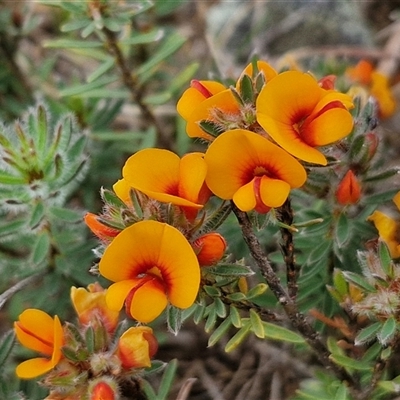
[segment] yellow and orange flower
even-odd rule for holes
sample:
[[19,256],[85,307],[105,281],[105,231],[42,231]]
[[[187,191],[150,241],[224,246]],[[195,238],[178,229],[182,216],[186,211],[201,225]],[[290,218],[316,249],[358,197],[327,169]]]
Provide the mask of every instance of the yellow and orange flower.
[[181,158],[171,151],[160,149],[149,148],[140,151],[131,156],[126,162],[123,168],[123,176],[125,183],[152,198],[161,202],[170,203],[182,207],[186,215],[189,219],[193,219],[209,198],[211,194],[205,183],[205,178],[207,171],[207,166],[203,158],[203,153],[189,153]]
[[216,232],[211,232],[203,235],[198,238],[193,242],[192,246],[195,250],[200,266],[210,266],[218,262],[223,256],[225,252],[227,245],[226,241],[223,236]]
[[206,153],[205,158],[208,168],[206,180],[207,184],[213,193],[223,199],[231,199],[241,211],[249,211],[253,209],[261,213],[268,212],[271,207],[279,207],[284,203],[288,196],[291,188],[301,187],[305,183],[307,176],[305,170],[299,162],[285,151],[258,134],[245,130],[239,129],[225,132],[212,142]]
[[390,89],[388,77],[376,71],[371,63],[365,60],[361,60],[353,67],[349,67],[346,71],[347,76],[354,82],[359,84],[367,89],[371,96],[373,96],[377,101],[379,109],[378,110],[379,117],[383,119],[391,116],[395,112],[396,106],[396,102]]
[[331,90],[324,90],[311,75],[297,71],[288,71],[280,74],[265,85],[258,96],[256,104],[258,122],[278,145],[297,158],[312,163],[327,165],[326,157],[315,147],[325,146],[343,138],[351,132],[353,125],[353,119],[347,108],[353,107],[350,96]]
[[127,312],[130,316],[140,322],[149,323],[160,315],[169,302],[174,306],[183,309],[190,307],[196,298],[200,282],[200,267],[196,256],[191,246],[182,233],[172,226],[155,221],[145,220],[134,224],[123,230],[111,243],[107,248],[99,264],[99,271],[106,278],[114,282],[107,290],[106,300],[108,307],[114,310],[120,310],[125,302]]
[[[368,217],[368,220],[373,222],[379,233],[380,238],[386,243],[389,249],[392,258],[400,258],[400,225],[398,219],[395,219],[379,211],[375,211],[372,215]],[[393,201],[400,212],[400,191],[394,196]]]
[[73,305],[78,316],[79,320],[82,325],[88,325],[91,323],[95,323],[98,318],[106,329],[110,332],[114,331],[118,323],[119,317],[119,311],[112,310],[107,306],[106,299],[106,290],[101,287],[99,283],[88,284],[88,290],[81,288],[71,287],[71,292],[70,294]]
[[57,315],[53,318],[46,313],[38,309],[27,309],[19,316],[19,320],[14,323],[14,329],[19,342],[25,347],[43,354],[45,357],[34,358],[23,362],[18,365],[16,369],[16,373],[19,378],[28,379],[34,378],[44,374],[52,369],[58,364],[62,357],[61,348],[64,343],[63,329]]
[[[219,83],[214,81],[202,81],[192,80],[190,88],[185,91],[177,104],[177,111],[187,123],[186,131],[189,137],[199,137],[211,141],[215,138],[203,130],[198,124],[202,121],[220,122],[217,116],[220,115],[226,117],[228,126],[230,119],[234,125],[241,124],[241,107],[230,89]],[[257,61],[257,67],[259,71],[263,73],[266,81],[270,80],[278,74],[268,63],[261,61]],[[249,64],[242,72],[236,84],[236,89],[240,90],[240,82],[244,74],[253,77],[253,65]]]
[[158,344],[151,328],[146,326],[138,326],[136,327],[132,327],[122,334],[117,345],[117,355],[121,362],[122,367],[126,369],[137,368],[146,368],[151,366],[151,359],[156,353],[158,348]]

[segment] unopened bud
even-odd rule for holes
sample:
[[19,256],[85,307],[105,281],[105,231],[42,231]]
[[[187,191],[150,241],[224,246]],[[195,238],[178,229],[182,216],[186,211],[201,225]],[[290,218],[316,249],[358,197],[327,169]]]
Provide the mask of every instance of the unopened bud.
[[359,181],[350,169],[343,178],[341,182],[340,182],[336,191],[336,198],[339,204],[343,205],[352,204],[356,204],[359,200],[361,196],[361,187]]
[[195,240],[192,245],[197,255],[198,261],[201,266],[209,266],[214,264],[218,262],[223,256],[226,250],[227,244],[224,238],[219,233],[213,232],[204,235]]
[[89,228],[99,239],[104,240],[110,240],[119,234],[121,232],[117,229],[116,229],[109,227],[102,223],[98,220],[98,216],[92,213],[88,213],[84,216],[84,220],[86,224]]
[[326,90],[333,90],[335,85],[336,77],[336,76],[332,74],[330,75],[325,76],[318,81],[320,87]]
[[88,396],[89,400],[117,400],[120,398],[118,390],[118,386],[114,379],[110,377],[101,377],[90,382],[88,389]]

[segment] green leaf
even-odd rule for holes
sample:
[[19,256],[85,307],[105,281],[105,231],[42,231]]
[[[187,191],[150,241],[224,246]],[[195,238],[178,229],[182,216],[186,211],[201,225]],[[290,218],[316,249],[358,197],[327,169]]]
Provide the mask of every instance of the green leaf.
[[144,33],[135,33],[131,36],[120,41],[121,46],[128,45],[138,45],[150,43],[155,42],[160,40],[164,37],[165,31],[162,29],[155,29],[151,31]]
[[170,361],[165,369],[164,373],[162,377],[161,381],[157,398],[157,400],[166,400],[168,397],[176,374],[178,363],[179,362],[175,359],[174,359]]
[[223,131],[222,127],[219,124],[212,121],[206,120],[201,120],[198,124],[203,131],[208,134],[215,138],[219,136]]
[[83,217],[82,212],[54,206],[55,207],[50,207],[49,210],[50,214],[54,216],[55,218],[60,220],[63,221],[71,223],[75,223],[83,221]]
[[81,84],[63,89],[59,92],[61,97],[73,96],[77,96],[94,89],[99,89],[97,88],[103,87],[118,80],[119,79],[116,75],[111,77],[103,77],[96,80],[96,81],[85,84]]
[[227,314],[226,308],[225,305],[222,300],[218,297],[214,298],[214,304],[216,311],[217,316],[221,318],[225,318]]
[[309,264],[313,264],[320,260],[325,259],[327,258],[332,248],[332,242],[330,241],[325,240],[321,239],[320,244],[317,244],[315,248],[310,253],[307,261]]
[[144,103],[145,103],[149,105],[161,105],[167,103],[172,97],[172,95],[170,91],[165,91],[160,93],[154,94],[147,96],[143,99]]
[[354,340],[354,344],[357,346],[367,343],[375,339],[377,333],[380,329],[382,327],[382,323],[380,322],[376,322],[371,325],[365,328],[364,328],[359,332]]
[[382,327],[380,331],[378,332],[377,337],[379,341],[382,345],[386,345],[394,338],[397,328],[397,324],[395,318],[392,316],[386,320]]
[[244,102],[250,104],[252,104],[254,100],[254,93],[252,79],[246,74],[244,74],[240,81],[240,95]]
[[77,40],[65,39],[55,39],[57,40],[52,40],[44,41],[43,47],[48,48],[76,48],[83,49],[101,47],[103,46],[103,43],[99,41]]
[[89,83],[93,82],[105,73],[114,66],[115,62],[114,58],[111,57],[106,60],[94,71],[88,76],[87,81]]
[[193,320],[196,325],[200,323],[202,320],[204,316],[206,308],[205,305],[201,304],[198,304],[193,317]]
[[258,284],[247,292],[246,294],[246,298],[249,300],[253,299],[265,293],[268,289],[268,285],[264,283],[260,283]]
[[44,205],[42,201],[38,201],[34,206],[29,223],[30,228],[33,229],[37,228],[44,217],[45,213],[45,209]]
[[377,173],[379,174],[369,176],[363,179],[364,182],[373,182],[382,180],[387,179],[399,174],[399,168],[392,168],[380,173]]
[[217,314],[216,309],[214,304],[212,304],[207,307],[209,311],[204,328],[205,332],[208,333],[213,329],[216,323],[217,319]]
[[94,353],[95,345],[95,335],[94,328],[91,326],[90,326],[86,329],[85,334],[85,341],[86,347],[90,355]]
[[349,400],[347,387],[346,387],[344,383],[341,383],[339,387],[336,392],[334,400]]
[[15,335],[14,330],[10,329],[12,330],[7,331],[1,338],[0,343],[0,367],[3,371],[3,366],[7,360],[7,359],[10,354],[15,343]]
[[393,278],[393,264],[391,256],[387,244],[381,240],[382,241],[379,241],[378,253],[380,261],[381,266],[383,270],[388,277]]
[[350,282],[362,289],[367,291],[368,292],[374,292],[377,290],[370,284],[369,284],[367,280],[361,276],[353,272],[349,271],[342,271],[342,273],[346,281]]
[[174,53],[185,43],[186,39],[178,33],[176,32],[169,35],[157,51],[155,51],[150,59],[139,67],[136,73],[139,76],[142,83],[151,77],[155,71],[155,68],[160,65],[160,63]]
[[339,249],[348,241],[350,234],[350,227],[349,220],[345,214],[341,213],[337,221],[336,230],[336,238],[338,245]]
[[233,276],[237,277],[244,276],[249,276],[254,275],[254,273],[251,269],[250,267],[236,264],[219,264],[219,265],[208,267],[203,267],[203,268],[205,272],[220,276]]
[[172,94],[180,90],[195,74],[199,68],[199,63],[192,63],[181,72],[175,77],[172,80],[169,85],[169,90]]
[[264,328],[265,337],[270,339],[282,341],[286,342],[304,344],[305,342],[302,336],[288,329],[276,325],[268,322],[262,321]]
[[367,196],[363,197],[363,202],[365,205],[374,204],[379,205],[386,202],[391,201],[398,191],[398,189],[394,189],[382,193],[374,194],[376,195]]
[[167,322],[168,330],[175,335],[177,335],[178,334],[182,324],[181,315],[181,310],[176,307],[170,305],[167,309]]
[[221,293],[219,289],[213,286],[205,285],[204,284],[203,289],[208,295],[212,297],[216,297],[221,296]]
[[87,18],[79,19],[81,18],[77,18],[64,24],[60,27],[60,30],[63,32],[70,32],[76,30],[81,29],[85,27],[92,22],[91,21],[91,20]]
[[263,339],[265,336],[265,331],[264,329],[263,322],[260,317],[254,309],[250,309],[250,317],[251,329],[255,335],[259,338]]
[[20,176],[16,176],[8,173],[4,171],[1,171],[0,174],[0,184],[11,185],[25,184],[27,183],[25,178]]
[[231,326],[231,320],[228,318],[224,320],[212,334],[209,338],[208,343],[208,347],[210,347],[217,343],[229,330]]
[[251,328],[251,324],[248,320],[237,333],[229,340],[225,346],[225,352],[229,353],[235,349],[242,343],[249,333]]
[[49,234],[47,231],[43,231],[38,237],[34,245],[32,253],[32,261],[34,265],[38,265],[46,259],[49,254],[50,248],[50,239]]
[[228,299],[235,302],[239,302],[247,299],[247,298],[245,294],[241,292],[234,292],[236,293],[232,293],[226,296],[227,298]]
[[0,238],[4,238],[10,235],[23,231],[23,228],[26,226],[26,222],[27,223],[25,219],[17,219],[9,222],[5,223],[2,225],[0,225]]
[[337,355],[332,355],[329,357],[332,361],[341,366],[347,368],[351,370],[368,371],[372,370],[371,369],[370,365],[368,365],[358,360],[343,355],[335,354]]
[[241,328],[242,326],[242,321],[239,312],[235,306],[231,304],[230,306],[229,313],[229,317],[233,326],[237,328]]

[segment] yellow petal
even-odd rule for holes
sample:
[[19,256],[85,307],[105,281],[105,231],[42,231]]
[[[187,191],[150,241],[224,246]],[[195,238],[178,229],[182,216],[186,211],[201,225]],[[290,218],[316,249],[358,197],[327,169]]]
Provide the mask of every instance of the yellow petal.
[[127,183],[125,179],[119,179],[113,186],[113,190],[119,199],[122,200],[125,204],[129,204],[131,201],[130,193],[131,189],[131,186]]
[[393,197],[393,201],[400,212],[400,191]]
[[61,349],[64,344],[64,334],[62,326],[60,321],[57,315],[55,315],[54,320],[54,324],[53,335],[54,339],[53,352],[51,361],[53,366],[57,365],[60,360],[62,356],[62,352]]
[[131,300],[129,311],[130,310],[131,317],[142,323],[149,323],[159,316],[167,306],[168,302],[164,287],[158,278],[146,282],[135,291]]
[[123,280],[115,283],[110,286],[107,291],[106,298],[107,305],[111,310],[120,311],[124,304],[125,300],[132,289],[140,283],[141,279],[132,279],[128,280]]
[[287,182],[293,189],[302,186],[307,178],[306,173],[301,164],[286,152],[263,137],[255,133],[249,131],[237,129],[223,133],[211,143],[206,153],[205,158],[208,168],[206,183],[213,193],[224,199],[232,199],[237,190],[252,181],[255,176],[267,175],[273,179],[278,179]]
[[19,378],[24,379],[32,379],[44,374],[54,368],[54,364],[51,360],[44,358],[35,358],[23,362],[18,365],[16,369],[16,374]]
[[205,181],[207,170],[207,165],[203,158],[203,154],[199,153],[189,153],[181,158],[179,170],[179,196],[197,204],[199,200],[199,195]]
[[236,206],[242,211],[246,212],[251,210],[255,208],[256,204],[256,200],[254,192],[253,184],[254,184],[253,180],[239,188],[234,194],[232,199]]
[[261,199],[264,205],[271,207],[280,207],[286,200],[289,194],[290,190],[290,185],[282,180],[272,179],[266,176],[261,177],[260,192]]
[[[193,109],[206,99],[206,98],[200,91],[193,87],[189,87],[183,94],[179,100],[177,104],[177,110],[180,115],[186,120],[188,119],[193,111]],[[198,82],[202,85],[213,95],[217,93],[226,89],[225,86],[218,82],[214,81],[205,81],[203,80]]]

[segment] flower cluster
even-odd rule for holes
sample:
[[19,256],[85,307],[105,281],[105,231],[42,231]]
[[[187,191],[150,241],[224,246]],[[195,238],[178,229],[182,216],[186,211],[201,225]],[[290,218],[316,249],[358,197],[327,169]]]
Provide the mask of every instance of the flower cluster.
[[108,308],[106,301],[107,292],[97,283],[89,285],[88,289],[71,287],[71,299],[78,316],[79,326],[69,323],[62,325],[57,315],[53,318],[43,311],[36,309],[26,309],[13,326],[18,340],[25,347],[41,354],[41,356],[24,361],[17,366],[16,373],[19,378],[30,379],[47,374],[41,383],[51,391],[46,400],[66,399],[70,400],[91,399],[98,400],[103,399],[118,400],[125,385],[133,379],[137,379],[143,369],[151,366],[151,359],[157,351],[157,341],[150,327],[140,326],[133,326],[120,333],[118,328],[119,313]]

